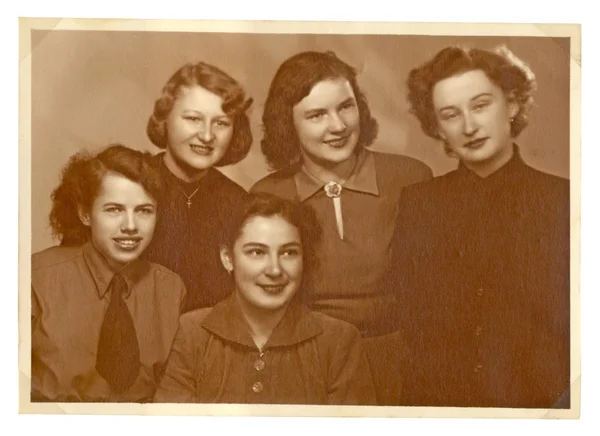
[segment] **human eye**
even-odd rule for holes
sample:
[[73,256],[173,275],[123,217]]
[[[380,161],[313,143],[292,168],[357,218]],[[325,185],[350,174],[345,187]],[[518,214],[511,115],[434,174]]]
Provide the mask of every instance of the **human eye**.
[[152,215],[156,212],[155,211],[154,207],[150,206],[146,206],[138,209],[138,213],[142,214],[143,215]]
[[343,103],[342,104],[340,108],[342,110],[346,110],[355,108],[357,105],[355,101],[353,100],[349,100]]
[[325,113],[323,112],[316,112],[312,113],[309,113],[306,118],[313,121],[320,121],[325,115]]
[[288,248],[284,250],[282,254],[287,257],[296,257],[300,255],[301,255],[301,250],[298,248]]
[[446,121],[450,121],[456,119],[459,115],[457,111],[446,111],[441,114],[441,119]]
[[188,121],[195,122],[199,122],[201,119],[202,118],[196,115],[184,115],[183,118]]
[[250,248],[246,250],[246,254],[251,257],[258,257],[264,254],[265,252],[265,250],[260,248],[255,248],[257,247],[253,248]]
[[480,110],[485,108],[489,106],[490,104],[491,103],[487,100],[483,100],[475,103],[473,107],[475,111],[476,110]]
[[114,215],[119,214],[122,210],[123,209],[121,206],[115,205],[109,205],[104,208],[104,211],[109,214]]
[[218,119],[220,120],[216,120],[215,123],[218,127],[221,127],[226,128],[231,126],[231,121],[226,119]]

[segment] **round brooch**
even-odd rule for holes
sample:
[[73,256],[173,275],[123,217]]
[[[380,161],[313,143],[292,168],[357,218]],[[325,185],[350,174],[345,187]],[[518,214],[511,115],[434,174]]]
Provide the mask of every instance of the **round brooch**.
[[325,191],[327,196],[331,198],[335,198],[340,197],[342,190],[342,186],[334,181],[331,181],[325,185],[324,188]]

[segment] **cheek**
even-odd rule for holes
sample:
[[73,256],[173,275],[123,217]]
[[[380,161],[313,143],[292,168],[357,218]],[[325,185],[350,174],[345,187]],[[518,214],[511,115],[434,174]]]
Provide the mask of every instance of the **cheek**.
[[225,151],[230,144],[231,141],[233,136],[233,129],[225,129],[216,132],[216,136],[220,145],[224,150],[222,151]]

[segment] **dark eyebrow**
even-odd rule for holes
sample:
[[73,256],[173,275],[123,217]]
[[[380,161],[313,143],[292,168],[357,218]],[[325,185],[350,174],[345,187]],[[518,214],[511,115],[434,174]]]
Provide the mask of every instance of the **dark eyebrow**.
[[112,206],[124,207],[124,205],[116,202],[108,202],[103,204],[103,207]]
[[355,101],[354,97],[348,97],[348,98],[339,104],[338,107],[340,107],[345,105],[349,103],[354,103]]
[[305,115],[309,116],[310,115],[314,115],[328,112],[325,109],[321,108],[315,108],[317,109],[312,109],[305,111]]
[[136,206],[136,209],[142,208],[149,207],[155,208],[155,205],[151,203],[146,203]]

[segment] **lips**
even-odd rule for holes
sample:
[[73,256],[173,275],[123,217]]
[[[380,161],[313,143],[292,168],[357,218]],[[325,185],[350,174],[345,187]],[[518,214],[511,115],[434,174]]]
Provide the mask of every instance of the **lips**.
[[193,152],[200,155],[205,156],[210,155],[214,149],[214,147],[206,145],[204,145],[190,144],[190,147]]
[[322,141],[326,144],[332,147],[336,148],[340,148],[344,146],[345,146],[348,141],[349,136],[343,136],[345,137],[335,138],[330,140]]
[[484,138],[479,138],[468,142],[463,145],[464,148],[468,148],[474,150],[481,148],[486,142],[489,138],[490,137],[486,137]]
[[128,251],[135,250],[139,245],[142,240],[142,238],[138,237],[120,237],[118,238],[113,238],[113,239],[118,247],[124,250]]
[[261,288],[267,293],[272,294],[278,294],[282,292],[285,287],[286,287],[287,283],[283,284],[269,285],[257,285]]

